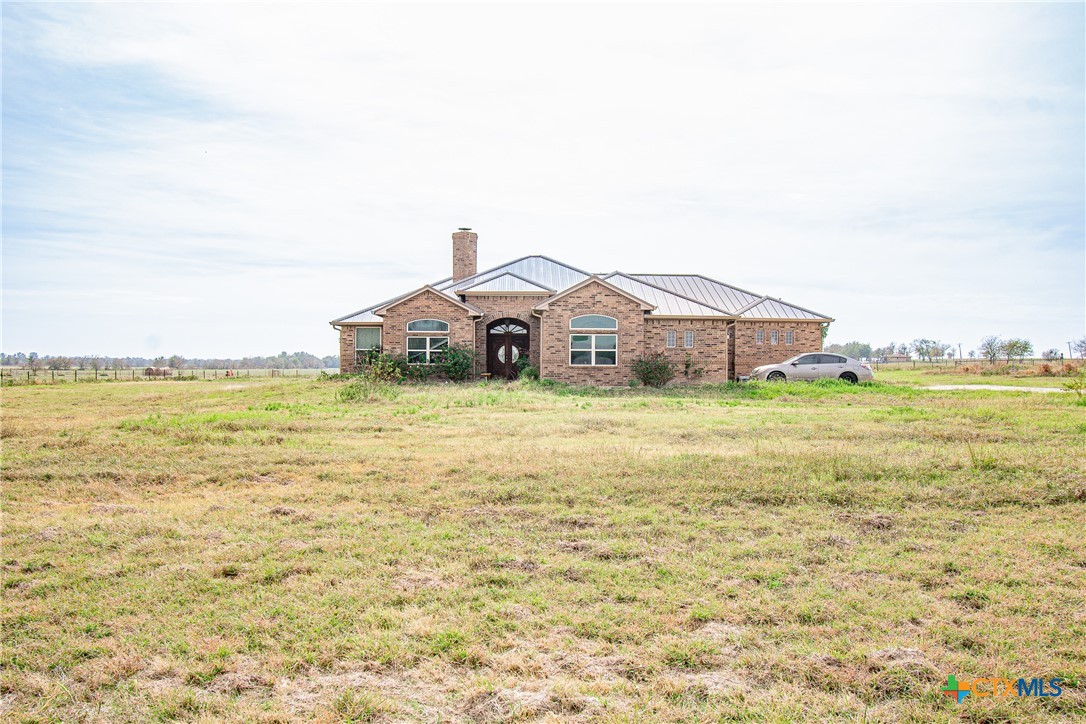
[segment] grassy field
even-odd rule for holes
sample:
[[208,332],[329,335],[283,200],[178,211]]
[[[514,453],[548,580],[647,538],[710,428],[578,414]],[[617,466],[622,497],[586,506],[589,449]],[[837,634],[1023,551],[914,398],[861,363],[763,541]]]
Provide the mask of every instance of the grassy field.
[[[903,384],[917,386],[946,385],[997,385],[1004,386],[1061,388],[1073,375],[1062,372],[1062,363],[1049,366],[1061,373],[1057,374],[1039,374],[1040,365],[1027,366],[1019,370],[1010,370],[1004,365],[991,366],[984,363],[975,363],[964,367],[948,366],[931,366],[919,364],[914,367],[910,364],[880,365],[875,374],[878,381],[890,384]],[[1082,363],[1078,360],[1067,363],[1075,369],[1082,369]]]
[[[404,387],[369,402],[337,402],[343,382],[270,379],[28,386],[3,389],[3,693],[0,716],[6,720],[499,721],[540,717],[567,720],[1070,720],[1086,718],[1086,450],[1086,410],[1069,394],[919,391],[905,386],[775,385],[668,391],[587,391],[514,385]],[[938,693],[948,675],[1065,678],[1061,698],[967,698],[960,706]]]

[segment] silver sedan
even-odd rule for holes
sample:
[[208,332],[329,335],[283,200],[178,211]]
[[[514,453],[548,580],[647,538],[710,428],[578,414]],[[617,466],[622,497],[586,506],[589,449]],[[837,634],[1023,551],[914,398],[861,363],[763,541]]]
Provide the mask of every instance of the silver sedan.
[[874,376],[869,365],[843,355],[827,353],[806,353],[794,357],[779,364],[759,366],[752,370],[750,379],[765,381],[781,381],[827,379],[840,379],[851,383],[874,380]]

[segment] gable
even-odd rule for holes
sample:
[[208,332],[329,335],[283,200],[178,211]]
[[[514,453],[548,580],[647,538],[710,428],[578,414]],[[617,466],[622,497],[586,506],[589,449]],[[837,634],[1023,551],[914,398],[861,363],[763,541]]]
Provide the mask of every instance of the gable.
[[656,309],[654,305],[615,285],[597,276],[590,277],[543,302],[535,307],[536,310],[547,310],[557,303],[572,297],[575,301],[595,295],[600,296],[602,291],[604,297],[620,297],[636,305],[643,311],[647,312]]
[[445,307],[454,309],[457,314],[467,313],[474,316],[482,316],[483,312],[472,305],[451,298],[427,286],[411,294],[405,296],[373,311],[374,315],[383,316],[391,310],[400,311],[405,304],[413,302],[412,306],[431,306],[436,305],[440,308]]

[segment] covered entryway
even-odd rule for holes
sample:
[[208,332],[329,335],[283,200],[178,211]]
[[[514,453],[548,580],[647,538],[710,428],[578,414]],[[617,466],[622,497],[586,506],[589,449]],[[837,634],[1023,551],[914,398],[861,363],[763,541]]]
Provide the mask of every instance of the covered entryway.
[[494,378],[515,379],[519,373],[518,361],[523,357],[527,359],[529,348],[529,332],[527,324],[517,319],[508,318],[496,320],[487,326],[487,370]]

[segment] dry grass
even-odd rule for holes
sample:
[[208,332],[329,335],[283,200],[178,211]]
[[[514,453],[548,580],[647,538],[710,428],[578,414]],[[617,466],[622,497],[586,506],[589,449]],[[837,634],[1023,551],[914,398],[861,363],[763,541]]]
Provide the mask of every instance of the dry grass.
[[[301,380],[28,386],[3,389],[3,718],[11,720],[467,721],[552,720],[857,719],[884,720],[1083,718],[1086,642],[1086,482],[1083,411],[1069,396],[986,393],[921,393],[906,388],[824,385],[606,392],[502,386],[404,388],[398,396],[353,404],[336,402],[338,383]],[[949,701],[937,691],[949,672],[964,676],[1062,676],[1069,681],[1059,699]]]

